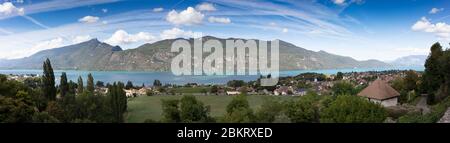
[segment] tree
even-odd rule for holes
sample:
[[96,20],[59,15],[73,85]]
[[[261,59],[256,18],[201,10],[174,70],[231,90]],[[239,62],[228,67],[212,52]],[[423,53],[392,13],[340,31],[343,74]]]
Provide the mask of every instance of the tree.
[[354,95],[356,91],[354,87],[350,82],[341,81],[333,85],[332,89],[331,89],[334,95],[341,95],[345,94]]
[[117,84],[115,83],[111,86],[109,88],[108,96],[110,100],[110,104],[112,112],[114,118],[113,122],[120,123],[124,121],[123,115],[126,111],[127,107],[127,100],[125,91],[123,90],[124,88],[123,83],[119,82]]
[[45,62],[44,60],[43,67],[43,77],[42,75],[43,88],[42,86],[44,96],[47,97],[48,100],[56,100],[56,94],[55,79],[53,69],[51,65],[51,63],[49,59],[47,58]]
[[270,97],[263,99],[263,103],[260,108],[256,111],[255,116],[256,120],[254,121],[261,123],[271,123],[275,121],[278,116],[282,114],[283,108],[283,104],[274,98],[268,98]]
[[20,100],[8,97],[0,96],[0,123],[21,123],[32,122],[32,118],[36,111],[35,111],[33,106],[28,105]]
[[440,86],[443,81],[444,78],[441,73],[442,68],[440,67],[442,66],[439,61],[439,60],[443,54],[442,47],[438,42],[431,46],[431,52],[428,57],[425,63],[425,71],[422,78],[423,78],[422,87],[423,90],[428,93],[429,97],[427,98],[429,104],[432,104],[436,101],[434,101],[435,96],[435,92]]
[[315,94],[309,94],[299,98],[298,100],[287,104],[286,114],[291,120],[291,122],[296,123],[312,123],[319,122],[319,113],[317,103],[317,95]]
[[83,92],[84,90],[83,80],[81,76],[79,76],[78,81],[77,88],[77,92],[80,96]]
[[406,72],[406,75],[404,79],[405,85],[407,87],[405,87],[407,91],[416,90],[417,90],[417,82],[419,81],[419,77],[417,73],[415,71],[411,70],[410,70]]
[[60,82],[59,88],[60,86],[60,93],[61,97],[64,97],[67,93],[68,95],[69,89],[69,85],[67,81],[67,77],[65,72],[62,72]]
[[162,100],[162,106],[163,114],[162,112],[163,117],[163,121],[166,122],[173,123],[177,123],[181,121],[181,117],[178,104],[179,104],[179,100],[171,99],[167,100]]
[[104,82],[100,81],[97,81],[96,83],[96,87],[105,87]]
[[206,122],[210,120],[209,113],[210,109],[209,106],[204,106],[204,104],[196,99],[195,96],[189,95],[191,96],[183,96],[183,97],[180,101],[180,113],[181,121],[185,123],[196,122]]
[[336,80],[342,80],[343,78],[343,73],[341,72],[337,72],[335,79]]
[[228,82],[227,81],[227,85],[230,87],[236,88],[239,87],[246,85],[244,84],[246,83],[242,80],[232,80]]
[[211,93],[216,94],[217,94],[219,89],[217,85],[213,85],[210,90]]
[[241,94],[246,95],[247,95],[248,91],[248,88],[244,86],[243,86],[238,89]]
[[241,95],[237,96],[235,96],[231,102],[227,105],[226,110],[226,115],[224,116],[224,120],[225,122],[238,123],[247,123],[254,122],[254,117],[253,110],[251,109],[246,97],[247,96]]
[[436,100],[441,101],[443,100],[450,95],[450,49],[446,49],[448,50],[444,51],[442,56],[439,61],[442,68],[441,74],[444,79],[436,93]]
[[126,89],[128,90],[134,88],[133,83],[131,81],[127,81],[125,88]]
[[75,95],[76,94],[77,84],[71,80],[70,80],[68,84],[68,93],[71,94]]
[[87,87],[86,88],[88,92],[92,94],[92,92],[93,94],[95,89],[94,85],[94,81],[93,77],[91,73],[88,74]]
[[159,81],[161,80],[154,80],[153,85],[155,87],[161,87],[162,85],[163,84]]
[[386,119],[387,113],[381,105],[373,103],[372,102],[357,96],[351,95],[339,95],[335,100],[331,102],[329,106],[322,110],[320,115],[321,119],[320,120],[321,122],[342,123],[382,123]]

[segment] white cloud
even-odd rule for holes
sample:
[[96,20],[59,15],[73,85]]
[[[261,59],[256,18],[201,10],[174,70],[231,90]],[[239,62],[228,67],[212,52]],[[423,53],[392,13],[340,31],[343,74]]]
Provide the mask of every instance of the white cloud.
[[277,23],[273,22],[271,22],[270,21],[269,26],[277,26]]
[[16,3],[24,3],[24,0],[16,0]]
[[216,9],[213,4],[209,3],[200,3],[202,4],[198,4],[196,7],[197,10],[202,11],[216,11]]
[[107,43],[113,45],[129,44],[137,42],[151,42],[156,40],[156,38],[152,35],[150,33],[144,32],[140,32],[136,34],[130,34],[123,30],[118,30],[108,39],[104,41]]
[[283,28],[282,31],[283,33],[287,33],[288,31],[288,29],[287,28]]
[[103,13],[107,13],[108,11],[109,10],[105,8],[103,9],[102,10]]
[[212,16],[208,18],[208,21],[212,23],[220,23],[227,24],[231,23],[231,22],[230,18],[222,17],[216,17]]
[[164,8],[160,7],[158,8],[153,8],[153,12],[160,12],[164,10]]
[[[32,14],[36,13],[53,11],[67,9],[89,5],[89,6],[108,3],[116,2],[119,0],[51,0],[53,1],[34,2],[23,6],[24,10],[25,9],[27,14]],[[17,16],[17,14],[9,15],[4,15],[0,14],[0,19],[4,19],[12,17]]]
[[57,38],[46,41],[41,42],[35,45],[32,49],[40,51],[38,50],[44,50],[48,49],[57,48],[63,46],[63,40],[64,42],[63,38],[59,37]]
[[99,17],[91,16],[86,16],[78,20],[79,22],[86,23],[96,23],[100,18]]
[[72,41],[73,44],[75,44],[87,41],[91,39],[92,39],[90,35],[78,35],[80,36],[75,36]]
[[200,24],[202,21],[204,17],[204,16],[201,12],[197,11],[194,8],[190,7],[186,8],[188,9],[181,11],[179,14],[177,11],[173,10],[169,12],[166,18],[167,21],[173,24],[178,25],[187,25]]
[[185,31],[181,29],[177,28],[173,28],[171,29],[165,30],[160,34],[161,39],[171,39],[183,37],[184,38],[197,38],[202,36],[202,34],[200,33],[189,31]]
[[334,3],[338,5],[344,5],[346,0],[332,0],[333,2]]
[[15,6],[10,2],[5,2],[2,4],[0,4],[0,16],[4,16],[17,15],[24,15],[24,8],[18,8]]
[[58,48],[64,46],[64,42],[63,38],[59,37],[57,38],[56,38],[44,41],[41,41],[37,43],[31,48],[14,51],[11,52],[9,56],[8,54],[8,58],[12,59],[14,58],[18,58],[26,56],[30,56],[34,54],[43,50],[53,49],[54,48]]
[[429,12],[429,14],[435,14],[444,10],[444,8],[432,8]]
[[353,3],[359,4],[363,4],[364,2],[364,0],[331,0],[334,4],[342,6],[346,6]]
[[441,38],[448,39],[446,38],[450,38],[449,36],[450,30],[450,25],[447,24],[443,22],[439,22],[435,24],[431,23],[426,17],[422,17],[421,19],[414,24],[411,28],[411,29],[415,31],[419,31],[423,32],[432,33]]
[[64,46],[64,42],[63,38],[59,37],[57,38],[56,38],[48,40],[40,41],[36,43],[30,48],[23,49],[11,51],[6,54],[8,55],[0,55],[4,58],[9,59],[15,59],[30,56],[34,54],[43,50],[53,49],[54,48],[58,48]]

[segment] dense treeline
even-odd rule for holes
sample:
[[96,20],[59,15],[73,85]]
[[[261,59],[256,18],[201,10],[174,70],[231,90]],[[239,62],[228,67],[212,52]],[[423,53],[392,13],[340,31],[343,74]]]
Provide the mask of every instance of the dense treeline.
[[[384,122],[387,116],[387,112],[381,105],[373,103],[362,98],[352,95],[318,95],[311,92],[306,95],[298,98],[292,101],[284,101],[274,97],[267,96],[260,107],[255,110],[251,109],[246,95],[235,96],[226,108],[226,113],[222,116],[214,118],[209,116],[209,106],[204,106],[201,101],[196,100],[194,96],[185,96],[180,100],[162,100],[163,116],[162,122],[214,122],[237,123],[274,123],[278,122],[293,123],[313,123],[326,122],[349,123],[371,123]],[[148,120],[145,122],[157,122],[152,120]]]
[[127,108],[127,100],[125,95],[123,83],[118,83],[108,86],[108,94],[105,95],[95,92],[94,79],[90,73],[88,77],[87,87],[83,86],[82,78],[80,76],[77,84],[72,81],[67,81],[66,73],[62,73],[59,87],[55,86],[55,79],[49,58],[43,63],[43,76],[39,78],[34,78],[26,79],[22,82],[14,80],[8,80],[5,75],[0,75],[0,122],[6,123],[23,122],[61,122],[65,123],[72,122],[81,122],[85,123],[96,122],[114,122],[112,123],[124,122],[124,114]]

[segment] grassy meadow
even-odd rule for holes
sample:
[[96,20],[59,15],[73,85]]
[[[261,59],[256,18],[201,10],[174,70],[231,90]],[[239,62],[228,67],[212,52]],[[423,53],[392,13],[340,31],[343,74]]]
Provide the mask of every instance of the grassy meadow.
[[[142,96],[134,98],[130,98],[128,101],[128,112],[126,117],[126,121],[130,123],[138,123],[143,122],[147,119],[160,120],[162,117],[162,113],[161,100],[166,99],[181,99],[183,96],[176,96],[163,95],[159,96]],[[203,102],[205,105],[209,105],[211,110],[210,112],[211,116],[215,117],[222,116],[226,111],[226,107],[231,100],[232,100],[233,96],[195,96],[198,100]],[[247,97],[251,107],[255,110],[260,107],[263,102],[265,98],[278,98],[282,100],[291,100],[297,97],[285,96],[276,97],[270,96],[257,95],[253,95]]]

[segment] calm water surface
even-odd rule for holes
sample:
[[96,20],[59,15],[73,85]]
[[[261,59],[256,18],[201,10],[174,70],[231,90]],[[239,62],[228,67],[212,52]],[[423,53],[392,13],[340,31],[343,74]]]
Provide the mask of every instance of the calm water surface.
[[[140,85],[143,84],[148,85],[152,85],[154,80],[157,79],[163,83],[178,84],[194,83],[207,84],[224,84],[231,80],[241,80],[248,81],[257,79],[259,76],[195,76],[176,76],[169,72],[140,72],[118,71],[87,71],[65,70],[67,71],[60,70],[56,70],[55,74],[58,84],[61,72],[66,72],[68,79],[77,82],[78,76],[82,76],[83,80],[86,81],[88,73],[92,73],[95,81],[102,81],[106,83],[111,83],[116,81],[120,81],[124,82],[131,81],[136,85]],[[303,70],[281,71],[279,76],[292,76],[307,72],[313,72],[327,74],[335,74],[338,72],[354,72],[375,71],[398,70],[408,70],[410,69],[418,71],[423,71],[425,67],[391,67],[389,68],[363,68],[341,69],[314,70]],[[42,75],[42,70],[0,70],[0,74],[35,74]]]

